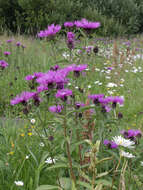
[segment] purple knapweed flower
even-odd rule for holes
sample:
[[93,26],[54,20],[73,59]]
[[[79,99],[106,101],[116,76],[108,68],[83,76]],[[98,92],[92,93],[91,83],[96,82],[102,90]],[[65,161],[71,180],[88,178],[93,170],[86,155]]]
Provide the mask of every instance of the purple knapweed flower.
[[112,107],[115,108],[116,108],[117,103],[120,103],[118,104],[123,105],[124,101],[124,98],[123,97],[115,96],[116,97],[111,96],[109,97],[108,97],[105,99],[109,102],[112,102]]
[[92,94],[94,95],[89,95],[88,98],[92,100],[94,101],[92,102],[96,105],[99,105],[100,102],[99,99],[104,97],[104,94]]
[[38,93],[48,90],[48,87],[44,86],[45,85],[41,85],[37,87],[37,91]]
[[104,146],[105,144],[108,148],[113,149],[119,148],[118,147],[118,146],[115,142],[107,140],[106,138],[104,141]]
[[10,55],[12,53],[8,51],[5,51],[4,54],[6,56]]
[[67,35],[67,45],[69,49],[74,49],[75,38],[75,34],[72,32],[68,32]]
[[99,27],[100,27],[100,22],[91,22],[87,20],[84,18],[80,21],[75,21],[74,24],[75,24],[77,28],[80,28],[89,29],[87,30],[91,29],[95,29]]
[[122,132],[121,130],[121,135],[122,133],[125,138],[130,138],[128,139],[135,137],[141,137],[142,136],[142,132],[140,130],[136,129],[130,129],[127,131],[123,130]]
[[55,104],[54,106],[50,106],[49,109],[50,112],[56,113],[60,113],[62,111],[63,107],[64,106],[58,105],[56,106]]
[[72,94],[72,90],[66,89],[61,89],[63,90],[58,90],[55,96],[56,98],[60,98],[64,101],[66,101],[68,96],[71,96]]
[[17,47],[21,46],[21,42],[17,42],[16,45]]
[[80,107],[84,107],[85,105],[85,104],[81,102],[77,102],[76,101],[75,106],[78,110]]
[[41,32],[36,35],[41,38],[46,37],[51,38],[49,39],[53,39],[53,38],[56,34],[58,32],[61,30],[61,26],[60,25],[56,25],[52,24],[53,25],[49,25],[47,29],[43,31],[39,31]]
[[10,39],[5,42],[10,43],[13,41],[13,40],[14,39]]
[[3,69],[7,67],[8,67],[8,63],[6,61],[2,60],[0,60],[0,67]]
[[13,105],[21,103],[24,105],[32,98],[33,98],[33,97],[35,94],[35,92],[29,92],[25,91],[23,92],[19,95],[18,95],[13,99],[10,101],[10,104]]
[[79,65],[74,65],[73,68],[74,75],[75,77],[79,77],[80,76],[80,72],[86,69],[87,69],[88,65],[86,64],[83,64]]
[[65,22],[64,25],[64,27],[66,27],[70,28],[74,26],[74,22]]

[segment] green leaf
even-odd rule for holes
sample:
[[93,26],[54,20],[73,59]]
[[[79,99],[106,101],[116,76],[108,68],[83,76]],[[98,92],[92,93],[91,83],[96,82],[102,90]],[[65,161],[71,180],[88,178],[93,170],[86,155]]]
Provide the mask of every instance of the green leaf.
[[70,167],[66,164],[62,163],[60,164],[56,164],[52,166],[47,168],[46,170],[48,170],[60,168],[66,168]]
[[64,188],[66,190],[70,190],[72,185],[71,180],[70,178],[62,177],[64,178],[60,178],[59,180],[62,188]]
[[102,190],[103,184],[98,184],[95,189],[96,190]]
[[99,178],[105,176],[109,174],[109,172],[104,172],[99,174],[98,173],[97,178]]
[[92,186],[85,182],[77,181],[77,185],[78,184],[84,187],[85,187],[89,190],[93,190],[92,187]]
[[43,185],[39,186],[36,190],[56,190],[61,189],[57,186],[49,185]]

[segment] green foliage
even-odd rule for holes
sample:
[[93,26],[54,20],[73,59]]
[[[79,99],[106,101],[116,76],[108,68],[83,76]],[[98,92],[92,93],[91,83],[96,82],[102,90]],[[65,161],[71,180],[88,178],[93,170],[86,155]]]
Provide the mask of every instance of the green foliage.
[[40,30],[45,28],[49,24],[55,23],[62,24],[66,21],[70,21],[80,19],[84,17],[94,21],[100,21],[102,26],[99,33],[102,35],[122,35],[126,33],[129,34],[133,34],[138,32],[142,32],[143,26],[143,19],[142,21],[143,13],[143,2],[140,0],[83,0],[85,1],[80,0],[76,1],[76,0],[24,0],[0,0],[0,29],[1,33],[4,29],[14,32],[24,33],[31,34],[36,34]]

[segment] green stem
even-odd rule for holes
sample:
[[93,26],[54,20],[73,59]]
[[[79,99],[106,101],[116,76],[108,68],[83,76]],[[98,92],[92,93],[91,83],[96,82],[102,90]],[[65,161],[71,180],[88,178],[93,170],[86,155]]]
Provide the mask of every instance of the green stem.
[[66,140],[66,146],[67,152],[68,162],[69,160],[70,174],[73,181],[75,185],[76,183],[76,179],[74,173],[73,174],[72,160],[70,152],[70,146],[68,141],[67,140],[67,131],[66,120],[66,116],[64,119],[64,136]]

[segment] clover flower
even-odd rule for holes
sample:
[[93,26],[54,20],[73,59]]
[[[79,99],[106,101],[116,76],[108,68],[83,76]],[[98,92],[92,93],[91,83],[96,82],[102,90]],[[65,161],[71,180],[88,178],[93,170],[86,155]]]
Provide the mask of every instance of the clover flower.
[[17,42],[16,45],[17,47],[21,46],[21,42]]
[[114,137],[113,138],[113,142],[115,142],[118,146],[122,146],[128,148],[134,148],[133,144],[134,146],[135,144],[136,143],[128,139],[126,139],[121,136],[116,136]]

